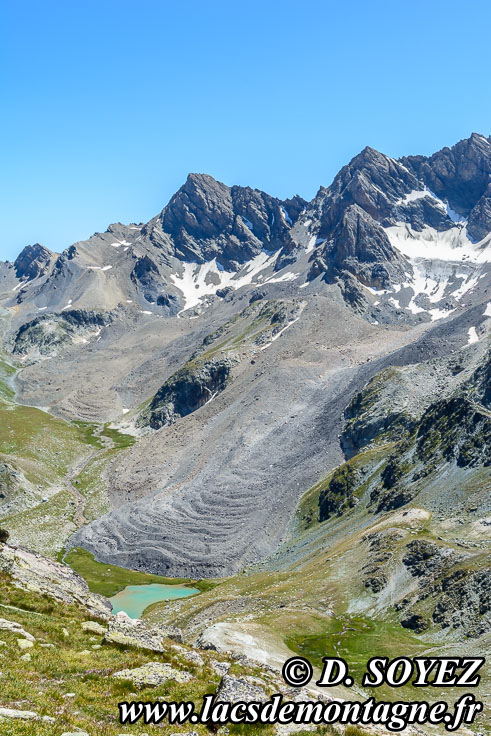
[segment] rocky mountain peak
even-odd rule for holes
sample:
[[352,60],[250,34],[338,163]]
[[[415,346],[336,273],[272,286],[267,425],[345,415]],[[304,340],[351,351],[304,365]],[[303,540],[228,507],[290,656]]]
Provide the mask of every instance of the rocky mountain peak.
[[490,180],[491,170],[491,145],[488,139],[479,134],[473,133],[469,138],[460,141],[450,148],[446,147],[429,157],[419,156],[410,156],[399,159],[403,164],[412,170],[425,185],[440,198],[445,201],[459,214],[465,217],[469,216],[471,212],[485,192]]
[[265,247],[275,249],[283,247],[288,240],[287,235],[293,221],[305,204],[301,198],[291,200],[292,208],[291,214],[283,210],[279,200],[257,189],[239,186],[228,187],[207,174],[188,174],[186,182],[171,199],[160,215],[160,220],[163,233],[172,239],[175,255],[183,260],[201,263],[217,258],[224,267],[233,271],[242,263],[254,257]]
[[209,252],[202,252],[201,244],[204,240],[221,238],[220,236],[231,232],[233,220],[232,200],[231,199],[230,188],[206,174],[189,174],[185,183],[171,199],[168,204],[162,211],[160,218],[163,231],[173,238],[177,254],[188,260],[202,261],[207,259],[207,255],[214,256]]
[[[409,320],[433,304],[433,293],[426,294],[421,303],[411,302],[409,290],[430,290],[416,278],[421,271],[421,254],[431,254],[431,260],[456,263],[473,256],[472,245],[481,241],[485,250],[491,227],[491,141],[475,132],[469,138],[429,156],[410,156],[396,160],[367,145],[308,203],[298,195],[283,201],[257,188],[239,185],[229,186],[204,173],[191,173],[160,213],[144,225],[113,223],[108,229],[74,245],[57,258],[41,245],[28,246],[19,256],[14,267],[4,266],[0,275],[11,303],[32,305],[39,309],[64,309],[73,298],[82,302],[78,306],[91,307],[97,292],[97,307],[112,309],[120,301],[145,307],[151,303],[160,316],[170,316],[192,308],[200,309],[245,286],[283,283],[274,289],[294,288],[304,280],[322,279],[328,283],[337,283],[345,294],[347,277],[351,288],[365,286],[398,294],[405,283],[405,294],[387,303],[391,311],[399,301]],[[469,279],[471,268],[451,274],[451,281],[428,263],[425,267],[430,280],[449,286],[446,294],[438,292],[440,305],[432,310],[440,316],[456,306],[447,296],[458,291],[458,279]],[[480,250],[473,260],[487,257]]]
[[14,266],[17,278],[21,279],[32,280],[45,273],[55,255],[52,252],[39,243],[35,243],[27,246],[23,249],[15,261]]

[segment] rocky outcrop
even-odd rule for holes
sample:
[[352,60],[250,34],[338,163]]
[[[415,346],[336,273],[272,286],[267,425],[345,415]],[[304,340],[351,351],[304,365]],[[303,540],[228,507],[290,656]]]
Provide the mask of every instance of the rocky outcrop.
[[290,244],[289,232],[293,218],[301,206],[300,201],[291,200],[291,215],[285,214],[283,203],[259,190],[239,186],[229,187],[205,174],[190,174],[186,182],[171,199],[158,218],[162,233],[171,239],[176,256],[185,260],[201,263],[216,258],[229,270],[235,270],[239,265],[259,254],[263,248],[277,250]]
[[24,480],[23,475],[8,463],[4,462],[0,462],[0,503],[14,492],[15,493],[21,486]]
[[481,410],[471,399],[464,396],[456,396],[450,399],[438,402],[430,407],[424,415],[419,425],[417,435],[417,455],[421,460],[434,463],[445,461],[455,461],[459,467],[474,467],[480,465],[487,467],[491,465],[491,418],[488,412]]
[[341,444],[347,457],[351,457],[363,448],[380,439],[389,436],[396,440],[404,438],[411,432],[415,425],[415,421],[401,408],[387,406],[383,396],[384,384],[388,383],[391,377],[390,369],[373,378],[362,391],[358,392],[345,410],[344,415],[346,420],[341,437]]
[[151,662],[134,669],[127,669],[116,672],[111,677],[123,680],[128,680],[138,687],[153,687],[161,685],[169,680],[173,680],[179,683],[188,683],[193,677],[189,672],[178,670],[167,663],[155,662]]
[[44,314],[22,325],[17,332],[14,340],[13,353],[24,355],[37,352],[41,355],[51,355],[56,354],[57,349],[72,342],[78,334],[81,338],[86,333],[99,330],[112,322],[112,316],[109,312],[75,309],[70,309],[59,313]]
[[148,650],[159,653],[164,651],[164,646],[163,642],[164,638],[171,639],[175,641],[182,642],[182,634],[180,630],[174,627],[152,627],[140,620],[131,619],[122,613],[110,619],[108,628],[104,635],[104,642]]
[[352,507],[356,504],[356,498],[354,492],[358,485],[358,474],[349,463],[346,463],[335,471],[327,487],[320,491],[319,500],[319,521],[324,521],[328,519],[333,515],[340,516],[343,512]]
[[135,265],[132,270],[130,276],[132,281],[141,291],[145,299],[149,302],[156,302],[161,294],[162,290],[165,285],[161,276],[157,265],[147,254],[137,259]]
[[491,569],[489,565],[476,569],[472,564],[469,552],[460,554],[448,546],[425,539],[412,540],[406,547],[402,559],[403,564],[417,581],[417,588],[411,597],[402,601],[396,606],[396,610],[402,611],[401,626],[422,634],[432,624],[445,629],[450,629],[456,637],[476,638],[491,630]]
[[409,629],[417,633],[423,633],[428,627],[428,623],[425,618],[421,614],[411,613],[405,618],[401,620],[401,626],[404,628]]
[[323,257],[328,265],[327,273],[328,277],[347,271],[358,278],[364,284],[379,289],[386,289],[393,283],[399,283],[404,280],[404,273],[410,268],[405,260],[392,246],[383,228],[364,210],[360,206],[355,204],[346,208],[342,218],[335,228],[323,253]]
[[485,192],[471,211],[468,218],[467,227],[467,231],[471,238],[477,241],[483,240],[491,230],[491,181]]
[[1,618],[0,619],[0,630],[5,631],[9,631],[15,634],[23,636],[25,640],[31,643],[35,641],[35,637],[24,629],[21,625],[16,622]]
[[254,683],[249,682],[251,678],[238,677],[226,674],[223,677],[216,691],[215,698],[216,702],[229,702],[233,703],[242,702],[266,702],[268,697],[264,688]]
[[90,591],[86,582],[68,567],[57,562],[49,560],[34,552],[18,547],[2,544],[0,548],[0,569],[3,573],[7,573],[17,587],[30,590],[65,603],[83,605],[89,612],[98,617],[107,618],[111,609],[111,605],[107,599]]
[[189,364],[175,374],[161,387],[152,400],[148,409],[141,416],[139,422],[140,426],[149,426],[154,429],[158,429],[164,426],[172,424],[181,418],[195,411],[211,400],[226,387],[235,361],[229,358],[221,358],[202,362],[195,367]]
[[21,280],[30,281],[44,275],[48,272],[51,263],[54,258],[54,254],[49,250],[37,242],[36,244],[26,246],[15,260],[14,265],[15,271],[17,278]]
[[395,549],[403,534],[399,529],[388,529],[381,532],[373,533],[363,537],[362,541],[368,544],[368,550],[367,561],[362,568],[362,579],[365,587],[374,593],[378,593],[388,584],[388,573],[385,565],[394,558]]
[[432,614],[433,622],[445,628],[461,629],[468,637],[477,637],[491,630],[491,567],[479,570],[472,570],[458,569],[442,579],[441,586],[442,594]]
[[474,132],[469,138],[461,141],[450,148],[446,147],[429,157],[419,156],[403,157],[400,162],[429,187],[440,199],[447,201],[453,210],[464,217],[469,217],[468,233],[478,241],[485,229],[485,223],[479,214],[482,210],[480,205],[479,211],[473,212],[488,188],[491,169],[491,149],[490,140]]
[[407,550],[402,559],[403,563],[410,571],[412,575],[418,577],[426,575],[440,563],[440,549],[435,543],[425,540],[416,540],[407,545]]

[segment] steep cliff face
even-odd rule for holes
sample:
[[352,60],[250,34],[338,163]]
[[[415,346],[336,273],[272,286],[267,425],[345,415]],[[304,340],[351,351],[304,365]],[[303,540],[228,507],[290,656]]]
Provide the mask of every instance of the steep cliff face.
[[50,264],[54,261],[56,255],[38,243],[35,244],[26,246],[21,252],[14,262],[14,267],[17,278],[21,280],[33,280],[44,275],[48,272]]
[[489,227],[485,227],[489,205],[489,182],[491,162],[491,151],[490,140],[481,135],[474,133],[469,138],[459,142],[450,148],[446,147],[429,157],[413,156],[402,158],[401,163],[406,166],[440,198],[447,201],[453,211],[470,220],[468,227],[470,236],[480,241],[480,233],[489,231]]
[[235,361],[229,358],[223,358],[202,362],[195,367],[189,366],[178,372],[165,383],[154,396],[149,407],[141,416],[139,420],[140,426],[149,426],[153,429],[158,429],[166,425],[172,424],[179,419],[192,413],[211,400],[226,387]]
[[190,174],[185,184],[172,198],[160,215],[161,231],[172,238],[176,255],[182,259],[202,263],[217,258],[229,270],[236,270],[239,264],[252,259],[264,249],[274,251],[290,244],[289,229],[303,202],[299,197],[290,202],[291,216],[286,209],[285,204],[263,192],[246,187],[229,187],[204,174]]

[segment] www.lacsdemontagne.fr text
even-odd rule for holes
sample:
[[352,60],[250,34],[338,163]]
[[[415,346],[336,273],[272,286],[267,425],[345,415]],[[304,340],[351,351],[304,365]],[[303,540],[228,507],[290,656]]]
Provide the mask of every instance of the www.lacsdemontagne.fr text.
[[483,703],[475,700],[473,694],[465,693],[453,705],[442,701],[431,703],[424,701],[393,702],[377,701],[373,698],[363,701],[284,701],[281,694],[273,695],[267,702],[229,702],[216,700],[214,695],[205,695],[199,711],[191,701],[125,702],[119,703],[120,719],[121,724],[132,724],[141,720],[146,725],[156,724],[166,720],[172,725],[193,724],[215,725],[236,724],[304,724],[327,725],[331,724],[362,725],[381,725],[391,731],[399,732],[411,725],[443,724],[447,731],[454,732],[463,724],[471,724],[483,708]]

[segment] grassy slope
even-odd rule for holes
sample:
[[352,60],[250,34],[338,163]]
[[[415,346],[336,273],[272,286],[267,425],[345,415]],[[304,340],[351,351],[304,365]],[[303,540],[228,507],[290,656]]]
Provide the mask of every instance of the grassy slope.
[[[107,511],[109,507],[103,472],[116,453],[125,449],[133,444],[134,438],[105,426],[100,430],[100,434],[112,442],[114,448],[106,448],[100,436],[96,425],[83,422],[69,422],[51,415],[37,408],[16,404],[12,384],[17,369],[0,355],[0,462],[4,461],[24,475],[28,485],[18,489],[18,511],[0,518],[0,524],[10,530],[15,541],[45,554],[55,556],[63,546],[64,541],[76,528],[74,521],[75,503],[73,495],[66,487],[66,479],[71,469],[90,460],[88,468],[84,468],[81,478],[75,480],[80,491],[87,499],[87,519],[92,519]],[[43,503],[42,497],[49,499]]]
[[[94,736],[116,736],[121,733],[132,734],[168,734],[176,731],[176,727],[145,726],[141,724],[123,727],[117,723],[119,701],[131,699],[154,700],[161,695],[169,699],[200,701],[204,694],[213,692],[221,679],[207,663],[203,669],[184,661],[169,641],[163,654],[107,645],[95,650],[92,646],[102,644],[102,637],[83,632],[80,623],[90,617],[79,607],[69,606],[13,587],[5,575],[0,580],[0,616],[19,623],[37,639],[34,647],[28,650],[32,661],[26,662],[19,657],[24,653],[17,645],[18,634],[2,630],[0,638],[6,643],[1,648],[2,691],[0,701],[2,707],[33,711],[41,715],[48,715],[56,718],[56,723],[2,721],[0,732],[3,736],[55,736],[79,728]],[[130,682],[112,679],[111,673],[140,666],[150,661],[169,662],[178,669],[190,672],[195,676],[189,683],[180,685],[172,681],[161,686],[138,689]],[[191,728],[204,735],[208,732],[201,726]],[[244,671],[239,665],[233,665],[233,671],[239,674]],[[249,729],[248,733],[266,733],[261,729]],[[75,697],[65,698],[66,693],[75,693]],[[5,605],[25,610],[13,610]],[[50,644],[46,649],[40,644]]]
[[[13,587],[7,575],[0,577],[0,616],[16,622],[37,639],[29,650],[30,661],[21,660],[24,653],[17,644],[18,634],[1,630],[1,650],[2,688],[0,706],[29,711],[56,719],[53,724],[40,721],[1,720],[0,732],[4,736],[55,736],[80,729],[93,736],[117,736],[121,734],[139,736],[168,736],[180,728],[165,723],[155,726],[146,726],[142,723],[122,726],[118,723],[118,703],[124,700],[156,701],[160,698],[171,701],[193,701],[198,709],[205,694],[214,693],[221,679],[211,666],[210,660],[228,661],[216,652],[200,652],[205,666],[193,665],[174,648],[172,641],[164,642],[164,652],[160,654],[127,647],[104,644],[102,636],[83,631],[80,624],[90,618],[81,607],[68,605]],[[175,669],[192,673],[193,679],[183,685],[170,680],[157,687],[138,687],[132,682],[111,678],[112,674],[121,670],[135,668],[150,662],[170,663]],[[273,736],[272,726],[226,725],[231,736]],[[262,676],[261,669],[232,663],[230,674],[238,676]],[[181,726],[182,733],[193,731],[200,736],[205,736],[211,732],[201,725],[188,725]],[[366,732],[355,727],[348,727],[344,736],[365,736]],[[320,727],[316,732],[322,736],[333,736],[338,733],[329,727]],[[275,690],[274,684],[270,684],[271,693]]]
[[[129,585],[137,585],[157,583],[170,585],[175,584],[188,584],[199,588],[200,581],[196,582],[186,578],[171,578],[130,570],[113,565],[97,562],[91,553],[81,548],[74,548],[68,552],[64,559],[68,565],[86,580],[91,591],[109,597],[114,595]],[[210,581],[202,581],[205,589],[209,589]]]

